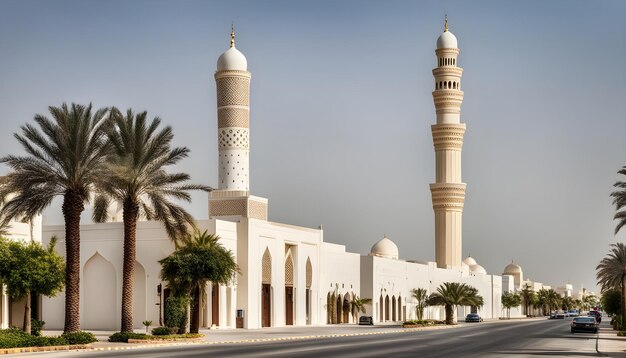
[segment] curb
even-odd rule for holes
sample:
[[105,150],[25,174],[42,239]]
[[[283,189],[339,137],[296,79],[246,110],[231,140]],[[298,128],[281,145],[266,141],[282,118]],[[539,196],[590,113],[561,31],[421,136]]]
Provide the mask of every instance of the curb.
[[33,347],[26,347],[8,348],[4,348],[0,349],[0,355],[14,354],[19,353],[29,353],[44,352],[61,351],[74,350],[74,349],[78,350],[82,350],[91,349],[92,347],[88,345],[67,345],[63,346],[55,346]]

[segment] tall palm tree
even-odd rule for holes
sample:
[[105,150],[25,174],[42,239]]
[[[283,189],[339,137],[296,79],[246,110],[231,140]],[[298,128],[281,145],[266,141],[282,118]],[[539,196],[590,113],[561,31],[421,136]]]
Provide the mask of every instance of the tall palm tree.
[[547,303],[551,311],[553,310],[557,310],[561,305],[562,301],[562,297],[553,289],[548,289],[547,292]]
[[5,198],[12,194],[1,210],[0,215],[5,223],[16,217],[31,219],[49,206],[55,196],[63,196],[62,210],[65,223],[66,271],[65,310],[65,321],[64,332],[72,332],[80,330],[80,216],[95,186],[105,178],[107,173],[105,159],[108,149],[105,132],[107,124],[107,109],[93,110],[91,104],[87,106],[63,104],[59,107],[49,107],[52,120],[43,115],[37,115],[33,118],[40,128],[27,124],[21,127],[22,133],[13,135],[26,151],[27,156],[17,156],[11,155],[0,158],[0,163],[6,163],[13,171],[6,176],[6,181],[0,190],[0,197]]
[[618,289],[621,291],[622,307],[622,321],[626,316],[626,246],[622,243],[617,243],[615,244],[611,244],[611,249],[608,255],[602,259],[600,263],[596,268],[596,275],[598,284],[600,285],[603,292],[612,289]]
[[208,186],[185,184],[191,177],[186,173],[166,173],[165,168],[178,162],[188,156],[189,149],[182,147],[171,148],[173,133],[170,126],[159,129],[160,119],[156,117],[148,124],[146,111],[136,114],[128,110],[125,117],[114,107],[111,111],[112,124],[107,133],[113,149],[107,160],[110,170],[107,181],[100,186],[94,203],[93,220],[97,222],[107,222],[107,210],[112,200],[117,202],[123,206],[124,240],[121,323],[121,332],[133,332],[133,285],[136,255],[136,229],[138,220],[141,214],[148,219],[162,222],[170,238],[175,239],[186,234],[188,225],[194,226],[193,217],[180,206],[169,200],[171,198],[187,201],[191,200],[188,190],[210,190]]
[[[611,193],[610,197],[613,197],[613,204],[615,207],[616,212],[614,216],[614,220],[619,220],[615,230],[616,235],[625,224],[626,226],[626,210],[621,210],[626,207],[626,182],[619,181],[614,184],[614,187],[620,189],[620,190]],[[618,171],[618,174],[626,175],[626,165]]]
[[529,315],[531,305],[532,305],[536,302],[537,298],[537,296],[533,289],[527,284],[525,284],[523,288],[520,292],[520,295],[522,299],[524,306],[524,313],[525,315]]
[[200,301],[208,281],[218,284],[227,284],[233,280],[238,268],[231,251],[224,248],[219,242],[219,236],[208,234],[206,230],[202,233],[196,230],[192,236],[189,235],[182,240],[183,244],[167,257],[158,262],[162,265],[161,277],[165,280],[175,296],[192,297],[193,301],[190,329],[191,333],[198,333],[199,327]]
[[454,282],[445,282],[437,288],[437,291],[431,294],[428,300],[428,305],[443,306],[445,307],[446,320],[445,320],[448,325],[456,324],[454,311],[458,305],[479,307],[484,305],[483,297],[479,295],[475,288],[467,284]]
[[371,298],[361,298],[355,295],[350,302],[350,307],[354,322],[357,322],[358,316],[357,318],[359,311],[366,315],[366,305],[371,304],[372,300]]
[[427,306],[427,302],[428,298],[427,290],[423,288],[415,288],[417,289],[412,289],[411,294],[414,299],[415,299],[416,303],[416,314],[417,320],[422,320],[425,307]]
[[537,306],[538,304],[540,308],[541,307],[542,314],[545,316],[549,309],[548,306],[549,306],[548,291],[547,289],[541,288],[537,293]]

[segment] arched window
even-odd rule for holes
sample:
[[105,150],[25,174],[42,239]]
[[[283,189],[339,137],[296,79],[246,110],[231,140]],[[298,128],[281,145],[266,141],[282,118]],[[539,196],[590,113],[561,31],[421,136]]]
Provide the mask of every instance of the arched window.
[[447,89],[447,82],[444,81],[444,89]]

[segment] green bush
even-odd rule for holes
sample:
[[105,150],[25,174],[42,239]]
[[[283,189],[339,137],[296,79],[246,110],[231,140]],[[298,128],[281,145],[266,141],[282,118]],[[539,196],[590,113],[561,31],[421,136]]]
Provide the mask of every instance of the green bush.
[[185,322],[186,314],[186,308],[189,302],[189,299],[185,297],[175,297],[171,296],[166,299],[164,318],[166,327],[183,327]]
[[41,331],[42,331],[45,324],[45,321],[35,319],[31,319],[31,335],[36,336],[41,336]]
[[85,344],[93,343],[97,341],[97,339],[93,333],[84,331],[79,331],[77,332],[64,333],[61,337],[65,339],[70,345]]
[[426,320],[412,320],[406,321],[402,324],[405,325],[410,325],[425,326],[429,326],[443,323],[443,321],[439,321],[424,319]]
[[133,333],[129,332],[117,332],[115,333],[109,337],[109,342],[122,342],[127,343],[129,338],[130,339],[150,339],[151,336],[146,334]]
[[621,331],[616,334],[619,336],[626,336],[626,331]]
[[0,348],[14,348],[23,347],[46,346],[60,346],[67,345],[67,341],[61,337],[51,337],[33,336],[17,328],[9,328],[11,329],[0,330]]
[[152,330],[152,335],[158,336],[171,335],[175,334],[178,330],[178,327],[157,327],[153,329]]
[[149,338],[147,339],[156,340],[169,340],[186,339],[199,338],[204,337],[204,335],[199,333],[187,333],[185,334],[175,334],[159,336],[148,336]]

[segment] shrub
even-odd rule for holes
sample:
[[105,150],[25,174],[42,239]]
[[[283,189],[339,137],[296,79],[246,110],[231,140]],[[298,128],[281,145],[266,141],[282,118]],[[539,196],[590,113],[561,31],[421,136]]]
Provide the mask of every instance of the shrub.
[[157,327],[152,330],[152,335],[158,336],[171,335],[175,334],[178,330],[178,327]]
[[9,328],[11,329],[0,330],[0,348],[15,348],[22,347],[45,346],[60,346],[67,345],[67,341],[61,337],[53,337],[33,336],[17,328]]
[[93,333],[84,331],[79,331],[77,332],[64,333],[61,337],[65,339],[70,345],[85,344],[93,343],[97,341],[97,339]]
[[626,331],[621,331],[616,334],[619,336],[626,336]]
[[109,342],[122,342],[127,343],[129,338],[130,339],[150,339],[151,336],[144,334],[135,333],[127,332],[117,332],[115,333],[109,337]]
[[186,308],[189,302],[188,298],[184,297],[177,297],[169,296],[166,301],[164,315],[165,323],[166,327],[183,327],[185,322],[186,314]]
[[204,337],[204,335],[199,333],[188,333],[184,334],[177,334],[158,336],[148,336],[149,338],[147,339],[156,340],[171,340],[184,339],[188,339],[199,338]]
[[41,331],[42,331],[45,324],[45,321],[35,319],[31,319],[31,335],[36,336],[41,336]]

